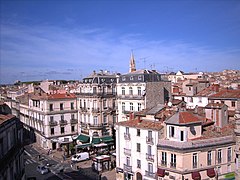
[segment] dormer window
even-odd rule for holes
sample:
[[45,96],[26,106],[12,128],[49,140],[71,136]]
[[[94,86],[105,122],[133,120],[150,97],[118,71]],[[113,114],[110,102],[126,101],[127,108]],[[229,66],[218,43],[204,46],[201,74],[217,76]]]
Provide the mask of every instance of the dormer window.
[[126,77],[124,75],[122,78],[122,81],[125,81],[126,79]]
[[138,77],[138,80],[142,80],[142,76],[140,74]]
[[130,80],[133,80],[133,76],[130,76]]
[[174,126],[169,126],[169,137],[174,137],[175,131],[175,130]]

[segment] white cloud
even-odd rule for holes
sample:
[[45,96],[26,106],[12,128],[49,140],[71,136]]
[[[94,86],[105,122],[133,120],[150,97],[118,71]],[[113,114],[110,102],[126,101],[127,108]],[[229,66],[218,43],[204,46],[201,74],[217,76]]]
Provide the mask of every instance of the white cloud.
[[[239,49],[214,49],[206,46],[201,48],[196,44],[188,43],[181,41],[168,42],[163,39],[159,40],[145,40],[142,34],[118,34],[112,31],[100,28],[92,28],[67,29],[62,27],[46,26],[35,26],[31,27],[15,24],[2,24],[1,35],[1,76],[0,83],[13,82],[16,77],[25,80],[30,78],[39,79],[47,78],[48,79],[58,78],[60,74],[61,79],[80,79],[80,75],[85,76],[94,70],[105,69],[112,71],[116,71],[124,73],[128,71],[128,66],[131,50],[133,49],[137,64],[137,68],[150,68],[150,65],[160,71],[169,70],[177,70],[192,71],[196,69],[204,71],[214,71],[221,70],[225,68],[234,68],[240,69],[239,58],[240,53]],[[81,69],[71,74],[67,73],[60,73],[72,69]],[[54,70],[57,73],[47,73]],[[24,77],[21,72],[25,73]]]

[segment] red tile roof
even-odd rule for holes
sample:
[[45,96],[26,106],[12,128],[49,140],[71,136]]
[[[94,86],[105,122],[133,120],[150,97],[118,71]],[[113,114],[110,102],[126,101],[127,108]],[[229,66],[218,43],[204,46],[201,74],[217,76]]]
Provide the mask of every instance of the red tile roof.
[[116,124],[121,126],[132,127],[142,129],[146,129],[159,130],[163,128],[163,126],[161,122],[157,121],[145,120],[141,120],[140,123],[138,119],[134,119],[134,120],[125,121],[116,123]]
[[196,122],[201,122],[202,120],[198,117],[193,115],[192,113],[188,112],[179,112],[179,123],[182,124],[186,124]]
[[210,98],[240,98],[240,90],[232,90],[226,89],[228,90],[222,90],[219,92],[215,94],[210,96]]

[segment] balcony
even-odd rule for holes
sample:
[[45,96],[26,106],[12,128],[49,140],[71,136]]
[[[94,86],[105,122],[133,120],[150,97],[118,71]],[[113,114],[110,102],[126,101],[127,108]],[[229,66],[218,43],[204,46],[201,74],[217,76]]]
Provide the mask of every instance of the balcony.
[[155,173],[154,173],[150,171],[145,171],[145,176],[150,177],[155,179],[156,177],[155,178]]
[[57,126],[58,122],[57,124],[57,121],[52,121],[54,120],[50,121],[49,120],[49,125],[52,126]]
[[84,107],[80,107],[80,111],[83,112],[87,112],[88,110],[88,108]]
[[76,119],[70,119],[70,123],[73,124],[77,124],[78,122],[78,120]]
[[89,128],[92,129],[102,129],[103,125],[101,124],[89,124]]
[[124,133],[124,139],[127,140],[131,140],[130,134],[128,133]]
[[125,164],[124,165],[124,171],[131,172],[132,172],[132,166]]
[[67,125],[68,124],[67,120],[60,120],[59,124],[62,125]]
[[165,166],[166,167],[167,166],[167,162],[163,160],[161,160],[161,166]]
[[92,113],[99,113],[100,111],[100,109],[98,108],[92,108]]
[[87,128],[87,123],[81,122],[80,121],[81,125],[82,128]]
[[124,148],[124,154],[128,156],[131,156],[131,149]]
[[153,138],[152,137],[148,137],[147,135],[146,139],[146,143],[149,144],[153,145],[154,143],[153,142]]
[[120,99],[129,100],[144,100],[144,96],[140,95],[118,95],[119,100]]
[[170,167],[172,168],[176,168],[176,162],[170,162]]
[[197,162],[193,163],[193,168],[197,168],[197,163],[195,163]]
[[146,158],[149,162],[150,161],[154,162],[154,155],[146,153]]

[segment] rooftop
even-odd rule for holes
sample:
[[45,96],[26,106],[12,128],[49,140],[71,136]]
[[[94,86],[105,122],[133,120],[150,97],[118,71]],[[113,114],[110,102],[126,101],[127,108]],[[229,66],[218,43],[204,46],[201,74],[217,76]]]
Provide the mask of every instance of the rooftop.
[[202,122],[203,119],[204,118],[196,115],[194,115],[190,112],[184,111],[182,112],[178,112],[176,113],[166,121],[166,123],[179,125],[182,124],[187,124],[198,123]]
[[222,90],[219,92],[210,96],[210,98],[240,98],[240,91],[239,89],[235,90],[225,89],[226,90]]
[[163,127],[162,123],[158,121],[142,120],[139,121],[139,119],[133,119],[135,120],[131,120],[115,123],[118,125],[122,126],[131,127],[135,128],[144,129],[159,130],[163,128]]

